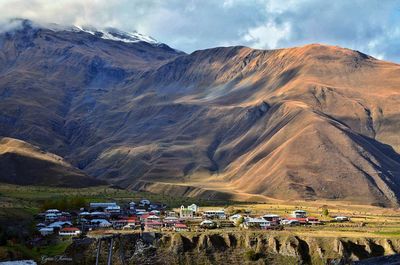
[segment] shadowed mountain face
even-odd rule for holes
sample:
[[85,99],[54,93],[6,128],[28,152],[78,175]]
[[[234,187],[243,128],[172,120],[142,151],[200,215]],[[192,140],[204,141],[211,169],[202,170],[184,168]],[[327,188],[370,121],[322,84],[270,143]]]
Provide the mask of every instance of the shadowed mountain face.
[[54,30],[33,27],[28,24],[20,29],[0,35],[0,135],[22,139],[63,157],[88,174],[126,187],[143,188],[152,191],[187,191],[179,194],[193,196],[229,194],[238,198],[253,194],[284,199],[333,199],[380,205],[398,205],[400,193],[400,140],[398,133],[400,125],[400,65],[377,60],[359,52],[332,46],[316,45],[268,51],[239,47],[217,48],[199,51],[186,55],[162,44],[141,42],[128,43],[105,39],[98,35],[82,31]]
[[94,178],[75,168],[58,156],[44,151],[23,141],[6,137],[0,139],[0,182],[22,185],[35,185],[50,186],[73,187],[84,187],[105,184],[105,182]]

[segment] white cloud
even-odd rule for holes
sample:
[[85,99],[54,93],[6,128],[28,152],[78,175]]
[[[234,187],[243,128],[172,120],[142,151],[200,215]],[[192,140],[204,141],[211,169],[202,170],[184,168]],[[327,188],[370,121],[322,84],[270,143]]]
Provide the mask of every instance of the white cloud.
[[91,25],[98,28],[115,27],[128,31],[136,30],[151,36],[176,48],[187,52],[222,45],[245,45],[258,48],[273,48],[295,46],[318,42],[343,46],[388,59],[400,61],[400,14],[400,2],[395,0],[355,0],[351,1],[343,0],[328,1],[316,0],[226,0],[222,1],[208,0],[48,0],[0,0],[0,30],[7,30],[7,20],[17,17],[30,19],[40,23],[56,23],[64,25]]

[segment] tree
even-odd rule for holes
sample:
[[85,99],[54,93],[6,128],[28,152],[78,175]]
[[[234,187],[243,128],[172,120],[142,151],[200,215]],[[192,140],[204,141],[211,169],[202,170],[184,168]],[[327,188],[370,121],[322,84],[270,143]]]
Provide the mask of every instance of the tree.
[[322,211],[322,215],[326,217],[329,215],[329,211],[328,208],[324,208]]

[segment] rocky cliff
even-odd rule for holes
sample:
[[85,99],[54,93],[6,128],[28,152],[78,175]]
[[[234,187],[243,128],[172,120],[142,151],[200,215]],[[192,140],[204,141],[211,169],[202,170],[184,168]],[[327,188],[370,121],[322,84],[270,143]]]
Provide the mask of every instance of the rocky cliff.
[[[400,252],[400,239],[370,238],[326,238],[305,236],[287,235],[275,233],[255,232],[250,232],[236,233],[179,233],[161,234],[147,233],[141,238],[139,234],[131,235],[126,235],[114,238],[112,253],[113,264],[122,264],[122,259],[128,264],[256,264],[346,264],[372,257],[395,254]],[[66,251],[66,255],[73,258],[75,264],[95,264],[97,250],[99,239],[89,238],[75,241]],[[109,241],[102,241],[100,259],[100,264],[106,264],[109,247]]]

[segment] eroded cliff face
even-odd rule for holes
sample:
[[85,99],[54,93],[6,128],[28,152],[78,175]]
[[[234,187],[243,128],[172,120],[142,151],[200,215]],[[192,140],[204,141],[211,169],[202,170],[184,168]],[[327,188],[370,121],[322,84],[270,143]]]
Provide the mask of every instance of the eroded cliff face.
[[[255,232],[250,232],[236,233],[172,233],[162,234],[146,233],[142,238],[139,234],[131,235],[122,235],[113,239],[112,258],[114,264],[123,264],[122,259],[128,264],[268,264],[350,264],[351,262],[372,257],[395,254],[400,252],[400,239],[368,238],[330,238],[289,235],[275,233]],[[99,239],[76,240],[66,251],[66,255],[73,258],[75,264],[95,264]],[[103,240],[100,249],[99,264],[106,264],[109,252],[109,240]]]

